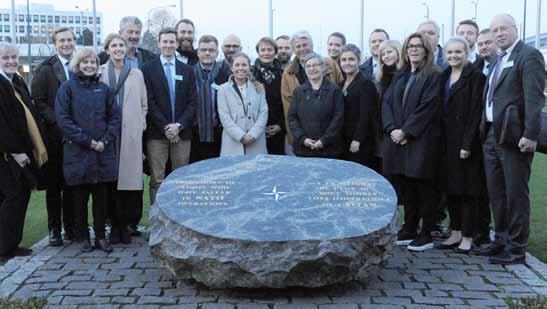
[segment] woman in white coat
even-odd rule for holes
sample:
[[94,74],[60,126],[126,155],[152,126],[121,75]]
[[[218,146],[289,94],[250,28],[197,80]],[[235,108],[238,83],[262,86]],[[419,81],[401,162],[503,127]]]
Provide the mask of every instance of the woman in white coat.
[[114,244],[120,241],[126,244],[132,242],[127,227],[135,219],[131,217],[136,211],[129,208],[142,207],[143,189],[144,180],[143,175],[143,161],[142,138],[146,125],[147,103],[147,94],[143,76],[140,70],[132,68],[125,60],[127,45],[126,39],[117,34],[110,34],[105,41],[105,49],[109,56],[109,61],[102,66],[102,72],[101,81],[110,86],[115,96],[115,100],[121,111],[121,132],[116,141],[118,165],[118,179],[114,194],[114,208],[112,212],[112,227],[109,241]]
[[223,127],[221,150],[220,156],[231,155],[244,155],[267,154],[265,133],[268,117],[268,110],[264,87],[258,82],[251,80],[250,66],[250,59],[245,53],[237,53],[232,58],[231,67],[232,75],[228,81],[220,86],[218,93],[218,109],[219,117]]

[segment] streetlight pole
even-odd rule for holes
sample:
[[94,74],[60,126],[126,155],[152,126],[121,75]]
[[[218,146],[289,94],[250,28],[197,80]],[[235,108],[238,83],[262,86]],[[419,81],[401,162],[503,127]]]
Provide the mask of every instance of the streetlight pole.
[[32,55],[31,36],[30,15],[30,4],[29,0],[27,0],[27,17],[26,15],[27,21],[27,33],[28,53],[27,58],[28,62],[29,70],[28,84],[30,85],[32,82]]
[[474,16],[473,20],[476,22],[477,21],[477,17],[478,5],[479,0],[473,0],[472,3],[473,5],[474,3]]
[[268,0],[268,27],[269,35],[272,39],[273,37],[273,0]]
[[526,24],[527,0],[524,0],[523,15],[522,38],[523,41],[527,40],[526,39]]
[[15,21],[16,17],[15,2],[15,0],[12,0],[11,3],[11,9],[12,7],[11,14],[11,30],[12,42],[13,44],[17,44],[16,35],[16,25]]
[[455,24],[455,0],[451,0],[451,10],[450,27],[450,37],[453,37],[455,33],[455,28],[454,30]]
[[364,50],[365,40],[364,35],[365,37],[364,30],[364,17],[365,1],[363,0],[361,0],[360,15],[360,47],[363,54]]
[[180,8],[179,7],[180,13],[180,19],[183,19],[184,17],[184,7],[183,0],[179,0],[179,4]]
[[537,10],[536,29],[535,48],[538,49],[540,48],[540,44],[541,20],[541,7],[542,5],[541,0],[538,0],[537,3]]
[[97,50],[97,25],[96,6],[96,0],[92,0],[92,6],[93,24],[92,23],[93,30],[93,48],[96,52]]
[[431,19],[430,18],[430,14],[429,7],[427,3],[427,1],[426,3],[425,1],[421,4],[425,6],[426,10],[426,15],[424,16],[426,19],[427,20]]

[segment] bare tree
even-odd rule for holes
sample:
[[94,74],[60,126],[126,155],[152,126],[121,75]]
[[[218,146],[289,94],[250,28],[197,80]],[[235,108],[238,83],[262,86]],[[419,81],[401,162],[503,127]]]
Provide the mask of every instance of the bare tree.
[[162,29],[166,27],[172,27],[176,24],[176,19],[174,15],[167,9],[158,9],[154,10],[149,21],[148,27],[151,32],[157,34]]

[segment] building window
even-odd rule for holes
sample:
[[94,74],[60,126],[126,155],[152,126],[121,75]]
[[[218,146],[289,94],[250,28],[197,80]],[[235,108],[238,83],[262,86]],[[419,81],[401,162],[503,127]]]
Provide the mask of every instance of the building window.
[[55,23],[60,23],[60,16],[55,16]]
[[76,34],[80,35],[79,34],[81,33],[81,29],[82,28],[78,27],[76,29]]
[[74,23],[74,17],[73,16],[69,16],[68,18],[68,22],[70,23]]
[[87,24],[87,18],[84,16],[82,16],[82,24],[85,24],[83,25]]
[[32,27],[31,26],[27,26],[27,31],[30,33],[32,33]]
[[53,16],[48,16],[47,21],[48,19],[48,23],[53,23]]
[[45,23],[46,21],[46,16],[44,15],[40,15],[40,22]]
[[10,26],[9,25],[4,25],[4,31],[9,33],[10,31],[11,33]]
[[37,15],[33,15],[33,22],[38,22],[39,20],[39,16]]
[[3,20],[6,21],[10,21],[10,15],[8,14],[4,14],[3,17],[4,17]]
[[23,22],[24,20],[24,15],[23,14],[19,14],[19,19],[18,17],[19,22]]
[[89,17],[89,24],[92,24],[93,22],[93,17]]
[[80,18],[81,17],[77,16],[75,18],[75,23],[79,24],[80,22]]
[[41,33],[45,34],[47,31],[46,32],[46,27],[47,26],[43,25],[41,27]]
[[100,24],[100,17],[96,17],[96,23],[99,24]]
[[67,23],[67,16],[63,16],[61,17],[62,23]]
[[33,31],[31,32],[36,33],[40,33],[40,27],[38,26],[33,26]]
[[23,26],[19,26],[19,33],[24,33],[25,31],[25,27]]
[[3,32],[3,25],[0,25],[0,32]]

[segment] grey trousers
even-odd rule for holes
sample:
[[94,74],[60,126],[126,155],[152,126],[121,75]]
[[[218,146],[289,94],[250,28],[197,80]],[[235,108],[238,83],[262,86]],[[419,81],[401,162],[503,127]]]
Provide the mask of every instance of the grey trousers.
[[516,147],[512,148],[500,145],[496,142],[493,127],[491,127],[488,132],[486,140],[483,146],[486,177],[489,196],[495,223],[495,243],[505,246],[505,250],[514,254],[524,254],[528,244],[530,217],[530,204],[528,183],[530,178],[533,153],[523,153]]

